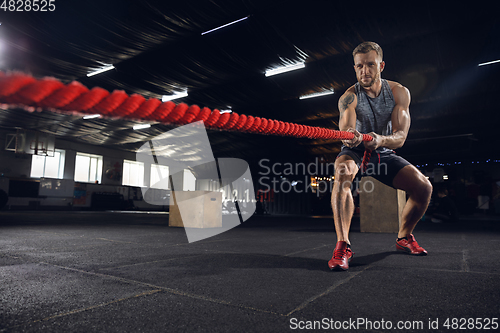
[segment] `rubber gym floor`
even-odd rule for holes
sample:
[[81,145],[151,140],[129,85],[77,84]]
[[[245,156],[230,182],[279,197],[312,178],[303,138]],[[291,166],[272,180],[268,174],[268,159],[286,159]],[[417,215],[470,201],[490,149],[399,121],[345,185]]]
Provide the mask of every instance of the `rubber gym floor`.
[[351,240],[355,254],[348,272],[331,272],[327,265],[336,241],[332,220],[328,217],[254,216],[234,229],[202,241],[188,243],[184,229],[168,227],[168,215],[154,213],[88,212],[0,211],[0,332],[281,332],[298,331],[417,332],[494,331],[500,318],[500,217],[469,216],[454,224],[421,221],[414,233],[418,241],[430,254],[424,257],[412,256],[395,251],[395,234],[360,233],[358,219],[353,221]]

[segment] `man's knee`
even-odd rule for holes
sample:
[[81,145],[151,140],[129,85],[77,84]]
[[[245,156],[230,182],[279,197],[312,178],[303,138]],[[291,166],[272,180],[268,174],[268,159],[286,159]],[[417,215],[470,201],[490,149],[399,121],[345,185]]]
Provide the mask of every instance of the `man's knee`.
[[338,194],[341,192],[350,192],[353,180],[357,172],[357,167],[353,160],[351,164],[349,161],[347,163],[343,162],[339,163],[336,163],[334,185],[334,190],[332,194],[336,193]]
[[409,165],[400,170],[400,171],[396,176],[393,182],[394,187],[405,191],[411,196],[419,201],[424,201],[429,200],[432,194],[432,185],[428,179],[417,169],[413,165]]
[[425,176],[421,175],[422,176],[419,176],[417,181],[414,186],[414,187],[410,192],[409,190],[411,196],[412,194],[417,200],[424,201],[429,201],[431,197],[433,189],[433,187],[431,183]]
[[433,188],[432,184],[431,183],[428,179],[424,177],[421,191],[422,191],[424,197],[430,199],[432,194]]
[[352,159],[348,159],[344,160],[336,161],[335,166],[335,180],[338,181],[344,182],[345,181],[352,181],[354,178],[357,172],[357,167],[355,163]]

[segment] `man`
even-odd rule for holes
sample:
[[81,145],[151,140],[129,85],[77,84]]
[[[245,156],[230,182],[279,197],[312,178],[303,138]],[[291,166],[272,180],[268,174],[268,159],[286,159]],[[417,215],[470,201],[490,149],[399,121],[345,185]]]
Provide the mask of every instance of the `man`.
[[[408,199],[403,211],[402,220],[396,242],[396,248],[414,255],[427,255],[426,251],[418,245],[412,233],[417,223],[426,211],[432,192],[432,186],[426,177],[416,168],[392,150],[404,145],[410,126],[410,91],[399,83],[382,79],[381,74],[385,66],[382,49],[378,44],[371,42],[364,42],[354,49],[353,53],[355,70],[358,82],[347,90],[339,100],[340,119],[339,124],[340,130],[354,133],[354,139],[344,140],[342,149],[335,162],[335,179],[332,195],[332,205],[337,238],[337,242],[332,258],[328,263],[331,270],[347,270],[353,253],[350,247],[349,230],[354,210],[354,206],[351,190],[351,184],[359,169],[365,148],[372,151],[370,165],[375,166],[369,170],[380,170],[381,174],[369,174],[387,185],[407,192]],[[363,148],[361,133],[366,133],[373,137],[373,141],[366,141]]]

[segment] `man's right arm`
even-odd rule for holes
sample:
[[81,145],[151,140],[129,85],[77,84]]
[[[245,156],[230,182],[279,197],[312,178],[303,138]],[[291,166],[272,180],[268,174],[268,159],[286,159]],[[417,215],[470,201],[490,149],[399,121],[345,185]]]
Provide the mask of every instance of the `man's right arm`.
[[349,129],[355,129],[356,125],[356,117],[355,108],[357,104],[357,99],[354,93],[351,88],[343,94],[339,100],[338,105],[339,110],[340,114],[339,119],[339,128],[341,131],[345,131]]
[[356,114],[355,110],[357,103],[357,99],[352,86],[343,94],[339,100],[338,105],[339,110],[340,114],[339,119],[339,129],[342,131],[347,131],[352,132],[356,135],[353,139],[349,140],[342,140],[343,144],[348,147],[355,147],[359,145],[362,141],[362,135],[355,129],[356,125]]

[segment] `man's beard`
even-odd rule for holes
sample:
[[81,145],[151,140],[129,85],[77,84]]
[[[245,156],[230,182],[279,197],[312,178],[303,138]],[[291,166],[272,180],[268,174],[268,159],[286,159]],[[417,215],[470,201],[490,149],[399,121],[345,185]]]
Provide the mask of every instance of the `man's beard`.
[[377,73],[373,79],[367,83],[363,83],[362,81],[358,79],[359,84],[364,88],[368,88],[372,86],[378,81],[380,80],[380,73]]

